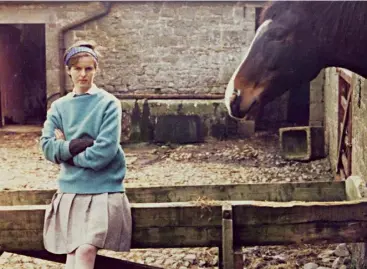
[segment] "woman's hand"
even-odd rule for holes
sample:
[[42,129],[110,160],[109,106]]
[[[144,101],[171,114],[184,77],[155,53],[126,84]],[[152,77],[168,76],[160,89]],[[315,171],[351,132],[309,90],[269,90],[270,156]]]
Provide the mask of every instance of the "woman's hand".
[[64,135],[60,129],[55,129],[54,133],[57,140],[65,140],[65,136]]

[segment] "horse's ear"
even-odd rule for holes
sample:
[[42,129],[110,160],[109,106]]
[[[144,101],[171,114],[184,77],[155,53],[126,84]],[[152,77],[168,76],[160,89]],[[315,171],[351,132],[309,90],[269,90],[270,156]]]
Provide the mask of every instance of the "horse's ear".
[[304,5],[300,5],[302,1],[269,1],[265,6],[260,14],[259,22],[260,24],[267,20],[271,20],[276,21],[279,19],[282,20],[284,17],[287,20],[284,25],[288,25],[287,22],[291,22],[294,23],[296,18],[299,21],[297,18],[303,14],[302,10],[304,9]]
[[260,24],[269,19],[273,20],[275,19],[286,10],[289,9],[290,5],[292,5],[292,2],[286,1],[279,1],[275,2],[269,2],[263,9],[260,15]]

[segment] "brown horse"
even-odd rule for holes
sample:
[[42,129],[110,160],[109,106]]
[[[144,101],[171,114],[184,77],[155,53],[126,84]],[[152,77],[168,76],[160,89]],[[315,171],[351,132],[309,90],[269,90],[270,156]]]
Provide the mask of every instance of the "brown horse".
[[367,2],[347,1],[324,2],[314,1],[294,1],[290,2],[276,1],[268,4],[262,12],[259,27],[248,51],[242,62],[234,73],[227,87],[225,95],[225,103],[231,116],[237,118],[251,118],[255,116],[260,103],[265,104],[289,89],[294,89],[305,83],[309,82],[317,76],[321,69],[334,66],[346,68],[367,78]]

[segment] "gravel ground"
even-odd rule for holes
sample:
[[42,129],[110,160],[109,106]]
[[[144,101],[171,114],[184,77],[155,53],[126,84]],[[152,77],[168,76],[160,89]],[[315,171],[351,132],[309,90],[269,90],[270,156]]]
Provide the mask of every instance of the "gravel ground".
[[[258,132],[253,138],[244,140],[240,139],[223,141],[209,140],[202,144],[178,145],[154,145],[145,143],[130,145],[124,145],[128,166],[128,173],[125,181],[126,187],[133,186],[157,186],[180,185],[211,184],[285,182],[297,182],[327,180],[333,180],[329,162],[325,159],[309,162],[284,161],[278,154],[278,137],[276,133]],[[56,188],[55,178],[59,170],[58,166],[46,161],[39,150],[38,135],[23,133],[0,133],[0,173],[2,177],[0,184],[0,190],[17,189],[52,189]],[[245,268],[257,269],[266,268],[300,268],[311,269],[334,268],[338,269],[352,268],[348,248],[342,243],[341,245],[323,245],[279,246],[244,248]],[[218,268],[218,250],[214,248],[191,248],[189,249],[135,249],[128,253],[117,253],[110,251],[100,250],[101,254],[132,261],[174,269]],[[0,268],[30,268],[34,269],[53,268],[64,268],[60,264],[13,254],[5,252],[0,258]]]

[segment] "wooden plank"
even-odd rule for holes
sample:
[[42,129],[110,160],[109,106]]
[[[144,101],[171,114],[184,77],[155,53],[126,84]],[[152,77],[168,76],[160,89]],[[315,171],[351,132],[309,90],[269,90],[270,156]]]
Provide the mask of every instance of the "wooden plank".
[[340,172],[339,170],[341,178],[342,179],[346,179],[347,177],[345,173],[343,168],[340,168]]
[[52,197],[56,191],[57,190],[53,189],[51,190],[9,190],[1,191],[0,194],[0,206],[7,206],[28,205],[42,205],[49,204],[51,201]]
[[[220,203],[213,202],[206,204],[204,203],[184,202],[182,203],[162,203],[132,204],[132,217],[135,228],[150,228],[174,226],[191,227],[221,227],[222,216],[221,205]],[[0,230],[21,230],[26,229],[31,230],[38,229],[43,222],[46,205],[30,205],[28,206],[0,206]]]
[[220,256],[222,259],[222,266],[220,266],[220,269],[233,269],[234,267],[234,256],[233,245],[234,247],[233,240],[233,233],[232,212],[232,207],[229,205],[224,205],[222,208],[222,213],[223,217],[222,222],[222,252]]
[[[289,201],[339,201],[345,199],[345,188],[344,183],[339,182],[319,181],[321,182],[281,183],[241,184],[215,185],[179,186],[151,187],[128,188],[126,192],[131,203],[150,203],[173,202],[183,202],[200,200],[204,199],[211,200],[251,200],[274,201],[284,202]],[[15,191],[0,191],[0,206],[14,205],[42,205],[50,203],[52,197],[56,190],[19,190]]]
[[[94,268],[97,269],[113,268],[136,269],[164,269],[161,267],[152,266],[141,264],[135,263],[128,261],[105,256],[101,255],[97,255]],[[14,251],[13,253],[26,256],[47,260],[60,263],[66,263],[66,255],[58,255],[45,251],[35,251],[31,250],[29,251]]]
[[135,203],[158,202],[181,202],[194,201],[203,198],[210,200],[226,201],[246,200],[269,201],[277,201],[281,202],[292,201],[339,201],[345,199],[345,186],[339,184],[334,182],[326,181],[322,182],[282,183],[241,184],[215,185],[183,186],[162,187],[148,188],[140,188],[133,192],[130,188],[127,193],[129,199]]
[[[233,202],[233,224],[235,233],[234,240],[235,245],[257,245],[303,243],[317,243],[360,242],[367,239],[367,200],[360,201],[328,202],[290,202],[286,203],[246,201],[239,201]],[[132,245],[139,248],[221,246],[222,226],[222,208],[219,202],[214,204],[193,205],[193,203],[185,203],[161,204],[157,205],[158,209],[154,210],[153,205],[133,204],[132,211],[134,222]],[[17,207],[0,207],[0,244],[6,251],[25,250],[43,250],[42,238],[43,214],[42,206],[19,206]],[[32,221],[39,223],[26,223],[25,220]]]
[[242,247],[236,246],[234,244],[234,269],[243,269],[244,267],[244,263]]
[[347,149],[350,148],[351,148],[352,144],[351,143],[352,138],[351,140],[351,133],[350,135],[349,133],[345,135],[344,143]]
[[275,224],[264,226],[248,226],[235,229],[236,236],[235,239],[235,244],[243,246],[288,245],[295,244],[323,244],[346,243],[359,243],[367,241],[367,224],[364,222],[354,222],[350,221],[345,223],[336,222],[334,223],[330,222],[291,224]]
[[304,243],[314,244],[322,243],[359,242],[367,241],[367,216],[365,213],[367,210],[367,200],[359,200],[361,201],[343,202],[326,202],[304,203],[298,202],[281,203],[259,202],[243,202],[233,206],[233,210],[235,235],[235,245],[242,245],[246,246],[261,245],[306,244]]
[[349,84],[352,84],[352,72],[346,69],[342,68],[337,68],[336,70],[342,78],[345,81]]
[[[213,247],[221,244],[221,237],[222,233],[221,229],[222,213],[221,205],[198,205],[191,203],[163,203],[161,204],[132,204],[133,231],[132,242],[132,248],[181,247]],[[23,250],[43,250],[42,235],[44,214],[46,205],[37,205],[35,206],[4,206],[0,207],[0,244],[6,251]]]
[[348,104],[347,106],[348,103],[345,97],[343,96],[341,96],[340,100],[341,102],[341,106],[343,107],[344,113],[346,111]]
[[[340,137],[338,143],[337,159],[336,166],[336,173],[339,173],[339,166],[341,157],[341,153],[342,143],[344,139],[346,123],[348,118],[349,110],[350,103],[352,94],[352,89],[351,87],[348,93],[347,104],[347,106],[346,111],[345,111],[340,132],[339,131]],[[348,174],[347,174],[348,176],[350,175]]]
[[341,155],[341,160],[344,170],[346,174],[346,175],[350,175],[351,174],[349,170],[348,160],[345,154],[345,153],[344,151]]
[[233,215],[234,225],[273,224],[287,224],[307,222],[309,221],[313,222],[326,220],[329,221],[344,221],[352,219],[358,221],[367,221],[367,214],[364,213],[367,208],[367,199],[362,199],[357,201],[320,202],[296,202],[298,201],[284,203],[274,202],[248,201],[239,201],[233,202]]
[[189,202],[167,203],[138,203],[132,205],[132,214],[134,225],[137,228],[143,227],[143,228],[175,226],[192,227],[221,227],[222,213],[221,203],[213,201],[207,203],[203,202],[201,203]]

